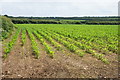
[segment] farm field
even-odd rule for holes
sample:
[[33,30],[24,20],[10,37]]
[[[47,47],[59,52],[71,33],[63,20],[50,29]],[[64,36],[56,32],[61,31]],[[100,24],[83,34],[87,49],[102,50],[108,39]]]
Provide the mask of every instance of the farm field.
[[86,25],[54,24],[16,24],[14,25],[18,27],[17,28],[14,32],[13,30],[13,34],[3,41],[3,66],[2,70],[3,72],[2,74],[3,78],[55,78],[117,78],[118,76],[118,46],[118,26],[116,25]]

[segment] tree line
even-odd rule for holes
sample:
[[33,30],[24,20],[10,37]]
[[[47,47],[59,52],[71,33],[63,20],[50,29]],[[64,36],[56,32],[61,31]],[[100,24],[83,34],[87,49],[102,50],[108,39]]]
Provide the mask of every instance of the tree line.
[[114,16],[100,17],[16,17],[5,15],[7,17],[11,19],[14,24],[87,24],[91,25],[89,24],[94,25],[119,25],[120,23],[119,24],[120,21],[118,16]]

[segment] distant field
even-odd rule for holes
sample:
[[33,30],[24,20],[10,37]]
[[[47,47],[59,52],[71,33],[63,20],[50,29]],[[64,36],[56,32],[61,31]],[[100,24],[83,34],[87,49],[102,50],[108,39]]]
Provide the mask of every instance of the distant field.
[[[4,70],[11,68],[9,71],[11,72],[13,78],[14,77],[20,77],[19,75],[26,77],[31,77],[29,76],[36,77],[53,77],[51,78],[58,77],[73,77],[86,78],[90,77],[94,78],[102,76],[102,77],[115,78],[118,76],[117,73],[118,72],[117,65],[118,59],[117,61],[118,47],[118,26],[116,25],[85,25],[55,24],[15,24],[18,28],[13,32],[11,36],[3,41],[3,56],[5,59],[4,63],[9,64],[8,66],[3,65],[3,73],[5,78],[7,76],[12,77],[6,74],[5,76],[5,71]],[[29,68],[25,69],[26,68],[22,66],[30,66],[35,68],[33,70],[38,71],[32,75],[32,69]],[[13,65],[12,62],[18,66],[19,67],[15,69],[19,72],[13,70],[15,67],[9,67]],[[23,68],[24,73],[19,71],[20,70],[19,68]],[[17,62],[22,64],[18,65],[17,65]],[[26,63],[21,63],[21,61],[23,61]],[[34,65],[38,65],[40,67],[38,67]],[[43,73],[47,75],[45,75],[41,74]],[[46,72],[43,71],[46,70]],[[43,65],[44,67],[41,66]],[[13,73],[16,72],[18,73]]]

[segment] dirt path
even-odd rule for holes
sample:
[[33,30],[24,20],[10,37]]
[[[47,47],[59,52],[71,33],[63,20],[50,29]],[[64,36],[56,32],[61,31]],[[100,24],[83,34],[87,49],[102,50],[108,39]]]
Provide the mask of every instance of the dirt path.
[[[90,54],[87,54],[82,58],[77,55],[73,53],[72,53],[65,48],[64,49],[63,51],[56,51],[58,50],[54,49],[56,55],[52,60],[47,54],[44,49],[44,46],[37,40],[36,40],[39,46],[40,52],[40,57],[39,59],[35,59],[34,55],[32,55],[32,53],[31,44],[29,39],[27,35],[27,40],[25,45],[22,48],[21,44],[21,40],[20,35],[17,41],[16,44],[11,52],[9,56],[6,60],[3,61],[3,65],[2,70],[3,70],[2,75],[4,78],[31,78],[29,77],[34,78],[91,78],[89,77],[94,78],[102,77],[111,78],[117,78],[118,76],[118,67],[117,61],[116,59],[117,55],[114,55],[115,57],[110,58],[110,56],[106,56],[111,60],[112,63],[108,65],[109,64],[105,64],[99,60],[98,61],[95,57],[94,59]],[[54,48],[53,45],[52,48]]]

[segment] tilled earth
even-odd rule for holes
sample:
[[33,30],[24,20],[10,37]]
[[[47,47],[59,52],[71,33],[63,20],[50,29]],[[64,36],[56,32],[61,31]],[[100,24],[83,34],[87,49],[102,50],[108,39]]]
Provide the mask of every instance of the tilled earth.
[[[11,52],[8,57],[5,60],[1,60],[3,61],[2,70],[2,77],[5,78],[118,78],[118,67],[117,54],[108,54],[105,56],[109,59],[110,63],[111,64],[106,64],[95,58],[89,54],[85,54],[84,57],[80,57],[77,55],[73,53],[72,53],[63,46],[63,50],[57,51],[51,44],[51,46],[55,52],[55,55],[53,59],[49,57],[49,56],[45,51],[44,46],[37,40],[36,40],[38,43],[40,51],[40,58],[36,60],[32,52],[30,38],[29,40],[28,35],[26,41],[26,42],[24,46],[21,46],[21,36],[19,36],[19,37]],[[8,39],[3,42],[3,43],[7,42],[11,39]],[[48,42],[47,42],[48,44],[50,43]],[[4,43],[3,46],[4,48]]]

